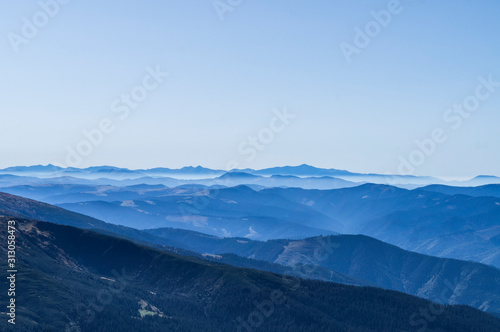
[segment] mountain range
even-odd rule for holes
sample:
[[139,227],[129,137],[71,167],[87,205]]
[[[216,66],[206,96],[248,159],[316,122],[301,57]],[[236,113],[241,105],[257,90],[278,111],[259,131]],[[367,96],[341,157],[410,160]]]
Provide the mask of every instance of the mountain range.
[[399,291],[448,304],[466,304],[491,313],[500,314],[500,270],[481,264],[450,259],[437,258],[406,251],[366,236],[338,235],[295,240],[252,241],[246,238],[220,238],[193,231],[165,228],[142,231],[121,226],[111,225],[95,219],[46,204],[6,194],[0,194],[0,213],[4,215],[44,220],[96,231],[104,234],[131,240],[139,244],[189,256],[203,258],[236,266],[254,268],[312,279],[364,286],[372,286]]
[[[153,186],[120,187],[98,186],[90,187],[58,185],[42,186],[19,186],[1,189],[7,192],[46,201],[64,208],[115,224],[141,229],[171,227],[200,231],[217,236],[244,237],[260,240],[287,238],[301,238],[340,233],[367,235],[409,250],[435,256],[471,260],[500,267],[500,198],[493,196],[469,196],[461,194],[445,194],[428,187],[411,190],[383,185],[366,184],[361,186],[334,190],[307,190],[299,188],[273,188],[254,190],[247,186],[217,188],[202,186],[183,186],[172,188]],[[487,194],[492,194],[500,185],[490,185]],[[461,187],[445,187],[449,190],[469,190]]]
[[[199,166],[195,167],[190,166],[177,169],[164,168],[140,169],[134,170],[110,166],[97,166],[85,168],[62,167],[51,165],[44,165],[11,167],[0,170],[0,174],[45,178],[73,177],[71,178],[96,180],[105,178],[109,180],[127,180],[129,186],[132,181],[140,179],[143,183],[163,178],[165,182],[175,180],[183,180],[183,183],[177,183],[177,185],[195,182],[201,180],[213,180],[226,174],[237,173],[244,173],[268,178],[274,175],[289,177],[308,178],[321,178],[330,179],[335,187],[329,189],[333,189],[343,184],[356,183],[369,183],[387,184],[411,188],[433,184],[443,184],[461,186],[476,186],[494,183],[500,184],[500,177],[482,175],[463,181],[446,181],[435,177],[393,174],[355,173],[343,170],[319,168],[304,164],[297,166],[290,166],[276,167],[258,170],[250,169],[219,170]],[[323,187],[330,184],[327,182],[320,182]],[[326,189],[328,188],[313,188],[317,189]]]
[[[263,169],[215,170],[199,166],[177,169],[159,168],[138,170],[108,166],[83,168],[64,168],[49,165],[0,169],[0,220],[4,225],[0,240],[7,241],[7,221],[15,221],[19,294],[17,299],[18,328],[28,331],[195,330],[280,331],[424,331],[499,331],[500,311],[500,179],[492,176],[480,176],[464,181],[445,181],[434,177],[367,174],[301,165]],[[0,324],[0,331],[7,328],[5,318]],[[7,256],[7,247],[2,247],[2,255]],[[2,293],[0,301],[8,300]]]

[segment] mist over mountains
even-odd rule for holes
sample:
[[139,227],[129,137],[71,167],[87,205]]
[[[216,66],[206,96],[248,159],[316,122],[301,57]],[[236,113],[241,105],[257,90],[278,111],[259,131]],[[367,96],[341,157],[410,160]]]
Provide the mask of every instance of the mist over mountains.
[[[251,174],[256,182],[259,176],[267,178],[274,176],[276,180],[283,178],[292,181],[297,178],[310,178],[337,181],[336,188],[349,187],[351,182],[358,184],[367,182],[403,186],[420,186],[434,184],[444,184],[460,186],[475,186],[495,183],[500,185],[500,178],[493,176],[478,176],[465,181],[446,181],[438,178],[426,176],[353,173],[343,170],[318,168],[304,164],[299,166],[287,166],[270,168],[258,170],[250,169],[239,170],[237,169],[228,171],[211,169],[200,166],[195,167],[191,166],[178,169],[173,169],[160,167],[158,168],[133,170],[111,166],[95,166],[86,168],[62,167],[51,165],[45,165],[11,167],[0,170],[0,174],[46,178],[74,177],[73,181],[85,179],[97,180],[101,179],[114,180],[129,180],[121,183],[129,186],[131,181],[139,179],[146,182],[163,179],[166,185],[167,181],[180,180],[176,185],[192,183],[205,184],[220,184],[226,180],[237,181],[246,176],[247,180],[238,184],[250,184]],[[284,180],[279,186],[288,186]],[[328,188],[315,188],[319,190]],[[230,185],[236,184],[230,181]],[[208,180],[204,182],[200,180]]]
[[[124,179],[119,180],[100,177],[95,180],[72,177],[61,177],[58,172],[56,177],[33,177],[34,171],[43,172],[47,176],[61,169],[51,166],[40,167],[14,168],[8,170],[18,175],[8,174],[0,175],[0,191],[49,203],[111,223],[141,229],[169,227],[200,231],[216,236],[231,237],[245,237],[258,240],[286,238],[294,239],[340,233],[368,235],[408,250],[443,257],[470,260],[500,267],[500,253],[498,244],[500,211],[499,184],[490,184],[475,187],[440,185],[435,184],[409,189],[382,184],[367,184],[350,182],[330,177],[298,177],[313,174],[345,174],[349,172],[316,169],[309,166],[274,168],[262,171],[269,177],[243,172],[225,173],[212,179],[180,180],[167,177]],[[110,167],[93,167],[80,172],[111,176],[117,169],[121,173],[132,172]],[[187,172],[207,172],[206,168],[183,168]],[[268,175],[282,170],[283,174]],[[27,171],[31,176],[21,176]]]
[[[252,301],[265,301],[265,294],[277,289],[287,295],[286,309],[277,307],[261,330],[306,330],[329,329],[363,331],[386,329],[417,330],[425,325],[439,327],[446,331],[495,330],[500,320],[491,315],[500,315],[500,184],[495,177],[479,177],[463,182],[449,182],[429,177],[358,174],[340,170],[315,168],[307,165],[227,172],[199,167],[172,169],[131,170],[108,166],[80,169],[49,166],[13,167],[0,171],[0,213],[3,223],[14,218],[19,225],[20,251],[24,272],[20,277],[32,290],[39,286],[37,280],[46,284],[46,297],[19,308],[20,322],[28,330],[59,326],[76,326],[87,331],[100,324],[109,324],[109,318],[123,320],[123,329],[192,330],[205,325],[229,330],[241,328],[252,311]],[[113,278],[110,267],[127,269],[133,283],[88,324],[69,303],[92,301],[92,287],[105,287]],[[433,301],[447,313],[421,323],[418,306],[428,307],[427,300]],[[69,305],[58,308],[59,314],[43,309],[51,297]],[[345,303],[352,311],[341,314],[334,301]],[[191,312],[208,311],[212,316],[192,319]],[[224,308],[232,318],[224,320],[216,308]],[[392,319],[379,314],[378,310],[392,310]],[[287,280],[297,280],[298,288],[291,289]],[[246,291],[254,288],[258,291],[247,298]],[[51,313],[51,320],[39,317]]]

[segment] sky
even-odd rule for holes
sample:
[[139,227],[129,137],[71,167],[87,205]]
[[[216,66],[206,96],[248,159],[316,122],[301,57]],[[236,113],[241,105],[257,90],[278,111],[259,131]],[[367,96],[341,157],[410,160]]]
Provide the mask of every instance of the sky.
[[454,178],[486,174],[500,176],[500,64],[500,3],[494,0],[476,1],[427,0],[385,1],[209,0],[94,1],[65,0],[11,1],[0,2],[0,167],[41,164],[82,167],[104,165],[136,168],[202,166],[220,169],[266,167],[303,164],[361,172],[426,175]]

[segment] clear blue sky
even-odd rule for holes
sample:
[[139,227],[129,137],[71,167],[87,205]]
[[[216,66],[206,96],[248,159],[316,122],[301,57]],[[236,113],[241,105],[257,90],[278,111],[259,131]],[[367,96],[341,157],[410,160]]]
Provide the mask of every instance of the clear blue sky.
[[[496,1],[400,1],[400,13],[391,14],[391,21],[371,38],[370,44],[347,61],[340,46],[343,42],[354,45],[355,28],[364,29],[373,18],[369,12],[386,9],[391,1],[346,1],[244,0],[220,18],[211,0],[123,1],[72,0],[45,22],[38,1],[3,1],[0,5],[0,153],[0,167],[51,163],[66,164],[68,146],[75,148],[85,137],[81,131],[97,128],[103,118],[113,121],[114,129],[78,163],[79,167],[107,164],[132,168],[167,167],[198,165],[223,169],[231,159],[237,161],[239,167],[261,168],[278,165],[307,163],[320,167],[337,168],[360,172],[397,173],[400,156],[407,158],[417,147],[415,141],[428,139],[435,128],[443,128],[448,139],[414,169],[414,174],[457,177],[484,174],[500,175],[500,87],[481,103],[479,108],[453,130],[454,123],[442,120],[446,110],[474,94],[480,75],[500,82],[500,3]],[[112,111],[112,102],[142,83],[148,68],[158,66],[170,75],[124,119]],[[275,111],[285,108],[296,117],[271,140],[266,140],[250,161],[248,137],[267,129]],[[15,53],[12,41],[13,34],[23,37],[24,16],[33,24],[34,15],[41,26],[35,36],[28,36]],[[248,153],[240,154],[239,147]]]

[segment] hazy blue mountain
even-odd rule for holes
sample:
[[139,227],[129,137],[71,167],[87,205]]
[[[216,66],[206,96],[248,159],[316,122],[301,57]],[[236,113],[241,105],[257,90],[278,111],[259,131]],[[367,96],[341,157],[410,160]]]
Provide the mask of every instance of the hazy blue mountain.
[[[500,267],[500,250],[498,243],[500,220],[500,200],[496,197],[475,197],[430,191],[429,187],[411,190],[384,185],[369,184],[335,190],[305,190],[301,188],[263,188],[257,184],[252,184],[253,190],[248,187],[224,188],[221,180],[217,187],[200,184],[186,184],[172,188],[166,188],[156,184],[134,184],[130,186],[120,186],[77,184],[67,184],[63,182],[59,184],[42,184],[4,188],[0,190],[54,204],[61,204],[65,208],[116,224],[137,228],[175,227],[201,231],[220,236],[246,236],[253,239],[298,238],[336,233],[365,234],[410,250],[437,256],[476,261]],[[447,189],[462,192],[475,192],[479,195],[495,193],[496,184],[484,187]],[[260,176],[237,173],[237,176],[260,181]],[[274,176],[267,179],[270,185],[275,178],[290,180],[290,176]]]
[[0,193],[0,215],[20,217],[54,222],[64,225],[69,225],[84,229],[88,229],[112,236],[124,238],[142,244],[176,253],[212,260],[240,267],[246,267],[311,279],[365,286],[378,286],[370,282],[357,279],[331,270],[318,268],[310,269],[298,269],[262,261],[258,261],[233,255],[218,255],[214,257],[203,252],[197,252],[189,250],[185,243],[177,240],[192,240],[195,236],[210,237],[206,234],[178,229],[172,229],[171,232],[177,234],[185,234],[186,238],[179,235],[179,239],[155,236],[147,232],[131,228],[109,224],[99,220],[53,206],[21,197]]
[[[352,182],[341,179],[328,176],[314,177],[301,177],[289,175],[284,175],[258,176],[253,174],[241,172],[229,172],[216,179],[220,181],[220,183],[228,187],[240,185],[258,185],[264,187],[297,187],[307,189],[333,189],[357,186],[359,183]],[[207,180],[201,183],[211,183],[211,180]]]
[[288,166],[268,168],[266,169],[254,171],[253,173],[259,175],[265,175],[269,176],[274,175],[287,175],[308,177],[321,176],[330,176],[351,175],[355,174],[344,170],[330,169],[326,169],[318,168],[305,164],[303,164],[299,166]]
[[[223,239],[201,233],[175,229],[157,229],[144,232],[108,224],[98,220],[71,212],[46,204],[6,194],[0,194],[0,214],[43,219],[85,228],[97,229],[145,243],[149,245],[156,244],[166,250],[173,250],[162,246],[172,246],[202,254],[206,258],[239,266],[258,268],[307,278],[361,285],[373,285],[401,291],[431,299],[437,299],[445,302],[467,304],[492,312],[498,311],[498,288],[500,284],[498,278],[499,270],[479,264],[431,257],[409,252],[364,236],[343,236],[311,238],[299,241],[277,240],[264,242],[254,241],[244,238],[231,238]],[[442,289],[443,283],[451,290],[446,298],[438,298]],[[226,253],[233,253],[242,257],[223,255]],[[269,261],[270,266],[257,261]],[[247,258],[258,260],[244,260]]]
[[[293,202],[306,205],[327,216],[334,218],[344,226],[339,233],[365,234],[406,249],[432,255],[475,261],[500,267],[500,248],[498,244],[498,226],[500,226],[500,199],[493,197],[475,197],[459,195],[454,196],[421,190],[407,190],[389,186],[368,184],[357,187],[323,191],[317,190],[289,189],[275,188],[262,191],[280,195]],[[321,227],[328,229],[327,224]]]
[[420,188],[422,190],[443,193],[449,195],[455,195],[459,194],[473,196],[477,197],[482,196],[489,196],[500,197],[500,184],[488,184],[490,185],[485,185],[473,187],[460,187],[440,185],[431,185]]
[[208,169],[200,166],[196,167],[184,167],[180,169],[159,168],[130,170],[130,169],[111,166],[96,166],[85,168],[62,168],[57,166],[49,165],[46,166],[38,165],[32,166],[12,167],[0,170],[0,174],[27,175],[33,175],[45,177],[52,177],[71,176],[88,179],[96,179],[104,177],[117,180],[124,179],[135,179],[143,177],[175,177],[188,179],[207,178],[213,178],[224,174],[224,171]]
[[[100,200],[105,201],[110,201],[142,199],[146,197],[154,197],[166,195],[175,192],[179,192],[186,191],[188,187],[176,187],[179,189],[174,189],[168,188],[163,185],[152,185],[144,184],[121,187],[105,185],[75,185],[53,184],[47,184],[49,185],[31,186],[27,185],[2,188],[0,190],[7,193],[33,199],[52,204],[68,203]],[[198,191],[209,187],[199,186],[195,186],[192,191]]]
[[[65,185],[128,185],[125,181],[114,180],[110,179],[103,179],[105,178],[91,180],[87,179],[68,176],[47,177],[43,177],[20,175],[0,174],[0,186],[4,188],[15,186],[25,185],[38,186],[58,184]],[[137,181],[136,181],[128,184],[137,184]],[[143,184],[143,181],[139,182]],[[127,180],[130,181],[135,181],[133,180]]]
[[[100,185],[92,186],[79,184],[67,185],[63,183],[54,185],[18,186],[1,189],[7,192],[55,204],[61,204],[65,208],[116,224],[137,228],[175,227],[201,231],[220,236],[239,236],[257,239],[296,238],[337,233],[365,234],[410,250],[437,256],[476,261],[500,267],[500,250],[498,243],[500,220],[500,200],[495,197],[475,197],[460,195],[450,195],[430,190],[429,188],[409,190],[383,185],[366,184],[361,186],[334,190],[306,190],[299,188],[274,188],[253,190],[247,187],[219,188],[190,184],[168,189],[159,185],[138,185],[123,187]],[[447,189],[454,191],[476,192],[480,194],[497,190],[496,184],[484,187]],[[256,176],[249,176],[253,179],[261,179]]]
[[184,167],[180,169],[159,168],[155,168],[146,170],[142,170],[143,172],[154,175],[165,175],[175,177],[186,178],[212,178],[223,175],[225,172],[221,170],[215,170],[198,166],[197,167],[189,166],[187,167]]
[[[246,186],[239,186],[217,190],[206,190],[194,193],[190,192],[181,193],[177,192],[159,197],[147,197],[143,200],[133,200],[112,202],[98,201],[90,201],[78,203],[59,204],[60,207],[97,218],[112,223],[140,229],[166,227],[171,227],[202,231],[206,233],[222,236],[239,236],[257,239],[288,238],[301,238],[321,234],[325,235],[337,233],[334,230],[338,222],[321,214],[305,205],[294,204],[278,195],[268,193],[264,194],[255,191]],[[329,224],[329,231],[316,226]]]
[[156,245],[162,248],[170,250],[175,247],[183,248],[182,244],[178,243],[173,240],[168,240],[164,238],[160,238],[133,228],[110,224],[88,216],[70,211],[48,204],[29,199],[0,192],[0,215],[32,219],[44,221],[48,221],[79,228],[96,230],[136,241],[140,243],[145,243],[151,245]]
[[[24,177],[17,176],[8,174],[0,174],[0,186],[6,186],[21,185],[25,184]],[[30,178],[31,182],[38,180],[37,178]]]
[[351,182],[368,182],[381,184],[402,185],[422,185],[434,183],[444,183],[445,181],[437,178],[421,176],[403,175],[395,175],[375,174],[371,173],[367,174],[358,173],[354,173],[344,170],[318,168],[304,164],[299,166],[291,166],[277,167],[260,170],[253,172],[253,174],[264,175],[287,175],[303,177],[324,177],[322,176],[336,177]]
[[101,193],[103,193],[106,187],[76,184],[49,184],[45,185],[21,185],[2,188],[0,190],[3,192],[48,203],[55,203],[50,197],[57,196],[66,196],[75,195],[81,197],[80,201],[84,201],[86,198],[95,197]]
[[17,173],[25,176],[15,175],[0,174],[0,186],[4,188],[21,185],[46,185],[59,184],[72,185],[81,184],[99,186],[107,185],[116,186],[131,186],[144,184],[153,185],[162,185],[170,187],[177,187],[183,185],[226,186],[244,185],[262,187],[298,187],[310,189],[332,189],[355,186],[359,184],[353,182],[331,177],[312,177],[302,178],[294,176],[283,176],[277,175],[268,177],[253,175],[249,173],[237,172],[224,173],[223,175],[212,178],[197,178],[197,175],[188,176],[184,179],[180,179],[168,177],[166,173],[162,175],[157,174],[139,173],[132,171],[117,169],[95,169],[90,172],[83,172],[77,173],[63,172],[56,174],[41,174],[30,173],[41,177],[34,177],[26,176],[26,172]]
[[19,166],[9,167],[1,170],[2,173],[15,172],[36,172],[40,173],[47,172],[47,173],[54,172],[62,171],[63,169],[64,168],[48,164],[50,165],[45,165],[23,166]]
[[493,176],[487,175],[479,175],[467,181],[457,182],[456,181],[454,185],[469,186],[480,186],[490,184],[500,184],[500,177]]
[[[27,167],[12,167],[0,170],[0,174],[6,174],[46,178],[70,177],[97,181],[101,184],[119,184],[110,182],[120,180],[137,182],[126,182],[121,185],[141,184],[137,180],[151,182],[142,182],[152,184],[161,184],[172,186],[197,182],[201,184],[211,185],[227,172],[222,170],[215,170],[199,166],[195,167],[190,166],[179,169],[159,168],[133,170],[111,166],[97,166],[86,168],[63,168],[51,165],[44,166],[39,165]],[[294,184],[280,183],[274,186],[296,186],[305,188],[332,189],[343,186],[341,181],[346,181],[347,187],[351,183],[372,183],[392,185],[412,189],[418,186],[423,186],[433,184],[443,184],[459,186],[474,186],[495,183],[500,185],[500,178],[492,176],[479,176],[466,181],[446,181],[432,177],[407,175],[368,174],[355,173],[343,170],[319,168],[304,164],[299,166],[290,166],[276,167],[259,170],[249,169],[229,171],[232,173],[245,173],[268,178],[274,175],[315,178],[328,177],[330,182],[336,181],[329,185],[323,182],[319,182],[320,186],[314,186],[310,184],[302,186],[300,181],[296,179]],[[183,183],[173,183],[172,180],[183,180]],[[251,184],[239,181],[238,184]],[[206,180],[207,183],[198,182]]]
[[236,179],[240,178],[247,179],[256,179],[260,178],[259,176],[252,174],[244,172],[227,172],[219,177],[219,179],[225,180],[226,179]]

